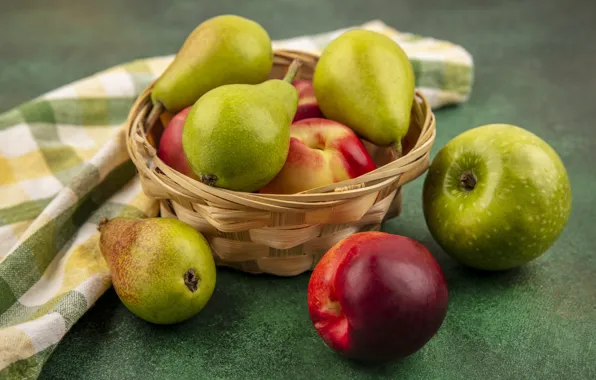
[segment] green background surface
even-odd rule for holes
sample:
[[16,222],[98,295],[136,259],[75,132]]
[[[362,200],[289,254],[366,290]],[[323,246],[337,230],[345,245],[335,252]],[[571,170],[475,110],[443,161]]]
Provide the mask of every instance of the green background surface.
[[185,323],[168,327],[153,326],[136,318],[126,310],[110,289],[65,337],[47,363],[41,379],[479,379],[596,379],[596,245],[594,238],[596,211],[595,129],[596,51],[596,3],[587,1],[508,0],[481,5],[475,0],[342,1],[318,0],[121,1],[26,0],[0,3],[0,111],[7,110],[40,94],[113,65],[143,57],[175,53],[187,34],[205,18],[222,13],[235,13],[258,20],[276,39],[346,27],[378,18],[397,29],[449,40],[462,45],[473,54],[477,72],[470,103],[436,112],[438,135],[432,154],[453,137],[474,126],[491,123],[513,123],[538,134],[557,150],[569,171],[573,194],[573,209],[569,224],[559,241],[541,258],[519,270],[490,274],[465,269],[446,256],[431,238],[424,223],[421,206],[422,177],[404,188],[404,214],[386,223],[384,230],[413,237],[429,247],[445,271],[450,291],[450,312],[438,334],[419,352],[399,362],[381,366],[362,366],[339,358],[322,343],[309,322],[306,304],[308,274],[288,279],[244,274],[220,269],[213,299],[199,316]]

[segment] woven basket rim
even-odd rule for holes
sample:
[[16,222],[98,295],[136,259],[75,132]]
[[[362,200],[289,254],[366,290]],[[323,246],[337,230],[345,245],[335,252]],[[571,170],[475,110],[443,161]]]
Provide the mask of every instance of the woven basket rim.
[[[187,199],[190,203],[195,201],[218,203],[229,201],[247,208],[277,212],[300,212],[306,209],[336,206],[355,198],[363,197],[385,187],[393,185],[397,182],[400,186],[416,178],[428,168],[430,151],[436,135],[436,121],[430,105],[422,93],[417,88],[412,111],[422,117],[419,135],[413,147],[404,155],[370,172],[355,178],[294,194],[273,194],[251,193],[231,190],[210,186],[175,171],[158,158],[156,148],[148,141],[146,121],[152,107],[150,99],[151,90],[155,82],[152,82],[137,98],[129,113],[125,126],[128,153],[140,174],[161,187],[169,194],[175,195],[178,199]],[[312,53],[285,49],[274,51],[274,63],[286,65],[294,59],[299,59],[315,64],[318,57]]]

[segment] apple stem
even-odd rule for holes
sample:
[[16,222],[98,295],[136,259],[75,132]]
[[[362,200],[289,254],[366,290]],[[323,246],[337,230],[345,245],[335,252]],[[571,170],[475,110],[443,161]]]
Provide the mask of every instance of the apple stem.
[[298,70],[302,65],[302,63],[299,59],[295,59],[291,63],[283,80],[291,84],[294,80],[297,74]]
[[462,186],[465,190],[470,191],[474,189],[476,185],[477,181],[477,179],[475,175],[470,171],[466,171],[461,174],[460,178],[460,182]]
[[186,286],[190,291],[194,293],[197,290],[198,286],[199,279],[195,274],[194,269],[189,269],[184,275],[184,282]]

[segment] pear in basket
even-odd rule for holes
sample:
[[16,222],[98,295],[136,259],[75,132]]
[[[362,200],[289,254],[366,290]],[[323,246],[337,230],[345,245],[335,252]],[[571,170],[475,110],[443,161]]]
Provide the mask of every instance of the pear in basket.
[[193,104],[206,92],[221,85],[238,83],[251,84],[260,83],[267,79],[272,67],[272,48],[269,35],[258,23],[242,17],[233,15],[222,15],[207,20],[200,24],[187,38],[171,64],[155,82],[151,95],[152,102],[157,109],[165,109],[171,113],[176,113]]
[[357,29],[345,32],[330,43],[324,50],[316,66],[313,79],[315,93],[319,106],[325,117],[348,126],[365,139],[378,146],[388,146],[393,145],[401,151],[401,141],[408,131],[415,90],[415,78],[411,64],[406,54],[398,44],[388,37],[377,32]]
[[292,82],[301,64],[297,59],[290,66],[284,80],[272,79],[256,85],[240,84],[224,85],[210,91],[201,97],[192,107],[185,122],[182,139],[183,150],[192,169],[201,182],[211,186],[239,191],[250,192],[258,190],[276,176],[283,166],[288,155],[290,138],[290,125],[296,113],[298,102],[298,93]]

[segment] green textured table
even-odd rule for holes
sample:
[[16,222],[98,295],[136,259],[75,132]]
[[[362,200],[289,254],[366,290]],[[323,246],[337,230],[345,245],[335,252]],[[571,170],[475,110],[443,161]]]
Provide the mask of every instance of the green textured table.
[[596,36],[596,3],[533,0],[500,2],[480,7],[475,0],[345,1],[340,0],[182,1],[53,1],[32,0],[0,3],[0,112],[9,109],[37,95],[110,66],[137,58],[171,53],[200,20],[221,13],[237,13],[260,21],[275,39],[330,30],[379,18],[397,29],[450,40],[466,47],[476,59],[476,82],[472,98],[465,106],[437,111],[438,134],[433,153],[459,133],[474,126],[496,122],[515,123],[540,135],[558,151],[569,171],[573,193],[573,211],[568,227],[554,247],[543,257],[524,268],[503,273],[487,274],[463,268],[448,258],[434,242],[426,229],[421,210],[421,178],[404,188],[404,214],[388,222],[383,229],[416,238],[431,249],[446,272],[450,293],[450,309],[444,325],[434,339],[418,353],[397,363],[372,368],[345,361],[327,349],[311,327],[306,308],[307,275],[289,279],[247,275],[221,269],[215,294],[203,313],[184,324],[167,327],[154,326],[137,319],[125,309],[110,289],[74,327],[49,359],[41,379],[337,379],[365,378],[418,379],[596,379],[596,244],[593,239],[596,216],[596,172],[590,162],[596,159],[595,94],[596,45],[590,39]]

